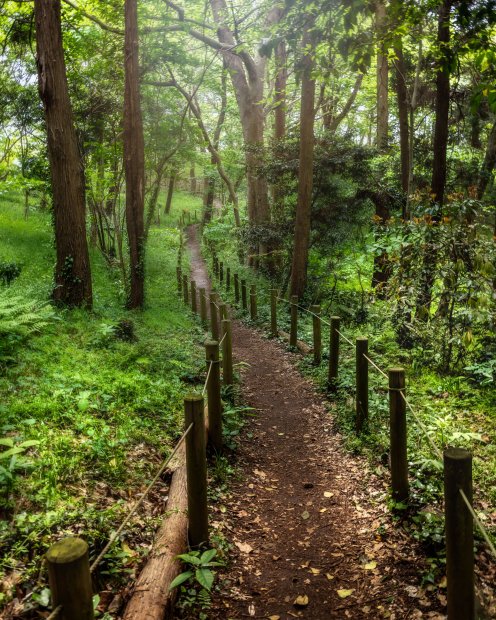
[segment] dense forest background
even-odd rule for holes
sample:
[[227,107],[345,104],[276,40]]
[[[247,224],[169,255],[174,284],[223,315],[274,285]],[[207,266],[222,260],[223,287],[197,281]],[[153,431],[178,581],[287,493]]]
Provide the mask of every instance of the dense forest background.
[[[32,602],[47,604],[36,554],[60,528],[85,526],[95,543],[104,538],[124,508],[108,498],[127,500],[143,474],[177,438],[183,388],[202,364],[196,347],[203,333],[180,309],[175,290],[175,260],[180,241],[177,221],[186,212],[200,221],[206,252],[213,247],[226,261],[239,262],[248,279],[298,297],[300,305],[320,304],[325,315],[338,314],[351,332],[369,334],[383,363],[404,363],[431,437],[442,447],[454,440],[471,446],[481,458],[475,472],[487,525],[495,524],[496,231],[496,3],[491,0],[342,0],[307,1],[169,0],[1,0],[0,7],[0,378],[3,447],[16,453],[0,454],[1,538],[11,549],[2,561],[3,581],[0,603],[11,604],[16,587],[35,594]],[[419,503],[432,500],[435,461],[417,444],[412,452],[419,469]],[[141,551],[127,547],[108,559],[108,572],[113,579],[138,569]],[[352,450],[370,450],[380,462],[387,448],[379,418],[366,437],[349,439]],[[351,377],[344,373],[339,417],[345,430]],[[440,526],[435,518],[419,526],[418,535],[435,544]],[[146,520],[150,538],[155,516],[151,508]],[[139,457],[148,450],[154,456],[145,463]]]

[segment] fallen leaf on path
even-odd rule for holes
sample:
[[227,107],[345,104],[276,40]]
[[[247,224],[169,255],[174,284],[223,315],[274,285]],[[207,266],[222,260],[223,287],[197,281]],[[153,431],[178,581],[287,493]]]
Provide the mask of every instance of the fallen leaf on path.
[[306,520],[309,519],[310,515],[308,511],[305,510],[301,515],[302,519]]
[[333,497],[334,493],[333,492],[325,491],[324,493],[324,497],[329,498]]
[[273,615],[269,616],[268,620],[280,620],[280,616],[278,615]]
[[349,597],[354,591],[354,589],[338,589],[337,592],[338,596],[343,599]]
[[377,563],[376,561],[372,561],[368,563],[364,565],[363,564],[363,569],[366,570],[373,570],[377,567]]
[[296,606],[302,607],[306,607],[309,603],[309,599],[307,595],[299,595],[295,600],[293,604]]
[[234,542],[236,546],[241,552],[249,554],[250,553],[254,550],[253,549],[249,544],[245,543]]
[[310,570],[313,575],[319,575],[321,571],[320,569],[311,567]]
[[330,580],[334,579],[334,576],[332,574],[328,573],[326,573],[326,577],[329,581]]
[[248,608],[249,615],[251,616],[255,616],[256,611],[253,603],[251,603]]

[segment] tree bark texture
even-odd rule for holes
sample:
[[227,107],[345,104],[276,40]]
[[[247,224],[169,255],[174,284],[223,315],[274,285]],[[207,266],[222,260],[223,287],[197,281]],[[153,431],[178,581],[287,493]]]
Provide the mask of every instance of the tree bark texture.
[[54,300],[65,305],[92,307],[92,291],[91,272],[86,234],[84,187],[82,164],[69,96],[62,40],[60,0],[35,0],[38,84],[40,97],[44,107],[47,131],[48,154],[50,163],[53,200],[56,256]]
[[311,20],[305,32],[303,39],[304,56],[302,62],[301,102],[300,117],[300,142],[298,192],[295,226],[291,277],[290,294],[300,297],[304,294],[306,283],[311,221],[311,210],[313,183],[314,135],[315,81],[312,75],[314,65],[313,52],[313,35],[311,31],[313,20]]
[[125,82],[124,105],[124,151],[126,186],[126,219],[130,257],[130,287],[128,301],[128,308],[142,308],[144,303],[144,270],[145,252],[144,229],[144,181],[145,177],[144,162],[144,143],[142,117],[140,102],[139,69],[139,54],[137,0],[125,0]]
[[169,214],[171,209],[175,182],[176,178],[176,171],[172,171],[169,180],[168,186],[168,190],[165,207],[165,214]]
[[496,121],[492,127],[489,137],[484,160],[479,173],[479,177],[477,189],[477,197],[480,201],[483,197],[496,164]]
[[[408,104],[408,93],[406,83],[406,66],[404,61],[402,45],[399,43],[396,48],[395,75],[395,83],[398,109],[398,113],[400,136],[401,179],[402,190],[406,195],[409,190],[410,158]],[[403,214],[405,220],[406,213]]]

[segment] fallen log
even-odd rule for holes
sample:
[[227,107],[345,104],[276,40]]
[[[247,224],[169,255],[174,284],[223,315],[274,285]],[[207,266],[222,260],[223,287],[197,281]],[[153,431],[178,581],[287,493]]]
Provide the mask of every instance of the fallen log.
[[[300,340],[297,340],[297,348],[303,355],[307,355],[313,352],[313,348],[311,347],[306,343]],[[288,342],[290,341],[290,334],[281,330],[278,330],[278,332],[279,336]]]
[[156,536],[150,556],[137,581],[132,596],[127,605],[123,618],[125,620],[159,620],[172,618],[173,611],[178,589],[169,590],[170,584],[181,571],[181,562],[175,557],[186,551],[188,543],[187,536],[188,530],[187,507],[187,480],[184,445],[177,455],[177,466],[172,475],[166,509],[166,517]]

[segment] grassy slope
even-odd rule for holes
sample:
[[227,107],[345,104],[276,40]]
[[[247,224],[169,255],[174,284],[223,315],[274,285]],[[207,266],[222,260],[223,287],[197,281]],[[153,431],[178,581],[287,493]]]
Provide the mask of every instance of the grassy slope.
[[[176,194],[172,214],[150,232],[147,261],[147,307],[143,313],[123,311],[124,296],[119,271],[109,269],[97,251],[91,251],[95,303],[93,313],[78,310],[57,312],[55,320],[38,336],[17,350],[16,362],[0,369],[0,437],[11,437],[15,442],[37,440],[41,444],[28,450],[13,473],[13,483],[0,479],[0,543],[2,550],[0,565],[0,605],[9,601],[17,584],[21,592],[42,591],[44,579],[40,574],[41,555],[60,534],[81,533],[88,540],[93,556],[103,545],[116,524],[177,439],[182,429],[182,400],[190,379],[203,365],[198,345],[201,332],[177,296],[175,273],[179,235],[174,223],[180,210],[198,208],[200,201],[184,194]],[[0,197],[0,260],[14,260],[23,264],[22,274],[5,293],[47,300],[51,286],[54,257],[50,216],[34,212],[24,221],[21,205],[15,195]],[[116,545],[102,567],[119,577],[125,565],[129,571],[145,550],[156,523],[154,507],[149,502],[140,515],[139,535],[125,535],[126,543]],[[116,339],[108,329],[120,319],[133,320],[137,338],[133,343]]]

